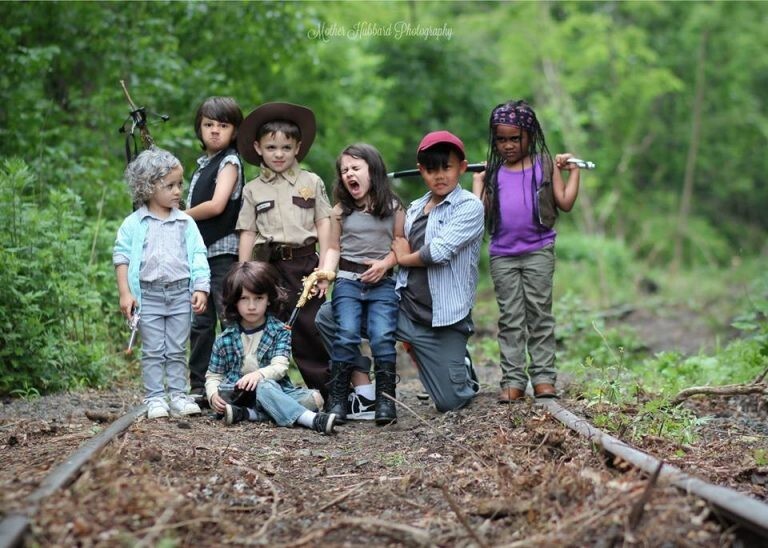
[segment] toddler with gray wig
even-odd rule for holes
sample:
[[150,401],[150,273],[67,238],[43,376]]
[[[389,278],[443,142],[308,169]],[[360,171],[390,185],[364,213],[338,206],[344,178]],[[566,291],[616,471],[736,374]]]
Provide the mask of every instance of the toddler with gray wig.
[[148,418],[201,414],[199,406],[188,398],[186,347],[191,327],[191,311],[200,314],[205,311],[210,285],[210,274],[204,242],[194,220],[179,209],[183,183],[183,169],[178,159],[167,151],[153,147],[138,155],[125,169],[125,176],[136,210],[124,220],[118,232],[113,251],[121,312],[129,321],[135,314],[139,315],[138,329],[142,340],[141,362]]

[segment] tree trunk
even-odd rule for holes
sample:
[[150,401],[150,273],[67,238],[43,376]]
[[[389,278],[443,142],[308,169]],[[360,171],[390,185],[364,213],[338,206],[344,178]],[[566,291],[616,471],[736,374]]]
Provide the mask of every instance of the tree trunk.
[[695,169],[699,146],[701,125],[701,114],[704,96],[706,55],[706,46],[708,38],[708,31],[704,30],[701,35],[698,51],[695,81],[695,91],[691,125],[691,139],[687,155],[683,186],[680,200],[673,258],[671,269],[673,273],[678,272],[683,260],[683,243],[686,238],[688,221],[691,205],[695,175]]

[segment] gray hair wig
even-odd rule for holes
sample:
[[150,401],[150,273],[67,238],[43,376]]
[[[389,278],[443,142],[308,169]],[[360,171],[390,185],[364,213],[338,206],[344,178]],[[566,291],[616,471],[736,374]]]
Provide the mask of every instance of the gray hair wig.
[[174,169],[181,166],[180,162],[172,153],[154,146],[139,154],[126,168],[124,174],[125,179],[131,193],[133,204],[138,207],[147,203],[153,193],[155,184]]

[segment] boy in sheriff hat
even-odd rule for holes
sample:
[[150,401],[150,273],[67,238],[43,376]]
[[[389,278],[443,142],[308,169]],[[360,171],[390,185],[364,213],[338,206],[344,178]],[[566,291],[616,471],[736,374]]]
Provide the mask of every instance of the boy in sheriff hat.
[[[238,135],[238,151],[246,161],[261,168],[259,176],[244,186],[243,205],[235,228],[239,231],[239,261],[261,260],[273,264],[280,274],[280,285],[288,292],[289,302],[277,317],[286,322],[303,288],[303,278],[310,275],[319,265],[316,245],[322,258],[329,246],[331,208],[323,181],[315,174],[302,169],[298,164],[307,154],[315,138],[316,126],[314,113],[306,107],[288,103],[265,103],[251,112],[242,123]],[[308,388],[317,389],[325,396],[329,379],[328,356],[314,326],[314,318],[325,297],[321,291],[305,304],[293,325],[292,355]]]

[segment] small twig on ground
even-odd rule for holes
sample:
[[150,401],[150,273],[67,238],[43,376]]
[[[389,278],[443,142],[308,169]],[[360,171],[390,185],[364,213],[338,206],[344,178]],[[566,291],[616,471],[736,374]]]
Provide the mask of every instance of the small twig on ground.
[[346,492],[325,504],[316,510],[317,512],[321,512],[331,507],[344,500],[354,493],[358,491],[370,483],[371,483],[371,480],[365,480]]
[[489,545],[483,541],[470,525],[466,517],[448,491],[445,485],[440,485],[441,489],[446,500],[454,513],[455,513],[464,529],[468,532],[478,545],[484,548],[488,547]]
[[383,396],[391,400],[408,411],[418,420],[450,443],[457,446],[465,451],[470,453],[476,457],[483,466],[487,466],[484,462],[482,456],[472,449],[462,444],[457,442],[436,429],[428,422],[406,404],[399,400],[385,393],[382,393]]
[[252,474],[257,478],[266,483],[272,493],[272,501],[270,515],[264,522],[261,528],[255,533],[248,538],[249,542],[255,541],[264,535],[271,523],[277,519],[278,513],[278,503],[279,497],[277,489],[273,483],[265,475],[254,469],[243,464],[235,459],[231,459],[232,462],[242,469]]
[[385,535],[405,543],[423,546],[433,546],[429,532],[418,528],[403,524],[389,522],[373,518],[345,518],[330,526],[310,533],[287,545],[293,547],[314,543],[336,529],[345,529],[349,527],[356,527]]
[[165,510],[150,529],[147,530],[147,535],[135,545],[138,548],[153,546],[158,535],[166,526],[166,524],[170,521],[177,510],[178,506],[184,501],[183,497],[179,496],[171,503],[167,506]]
[[549,436],[549,432],[546,432],[542,440],[539,444],[534,450],[534,452],[537,452],[548,440]]
[[696,395],[714,395],[725,396],[738,395],[761,394],[768,394],[768,387],[765,383],[759,382],[748,384],[737,384],[718,386],[706,386],[690,387],[679,392],[671,401],[672,405],[678,405],[690,397]]
[[753,384],[763,383],[762,382],[768,373],[768,368],[766,368],[761,374],[752,381],[752,385]]
[[630,531],[634,531],[639,523],[642,517],[644,511],[644,507],[650,498],[651,493],[657,482],[659,475],[664,464],[663,461],[660,461],[655,471],[649,480],[647,485],[641,496],[634,505],[628,517],[628,526]]

